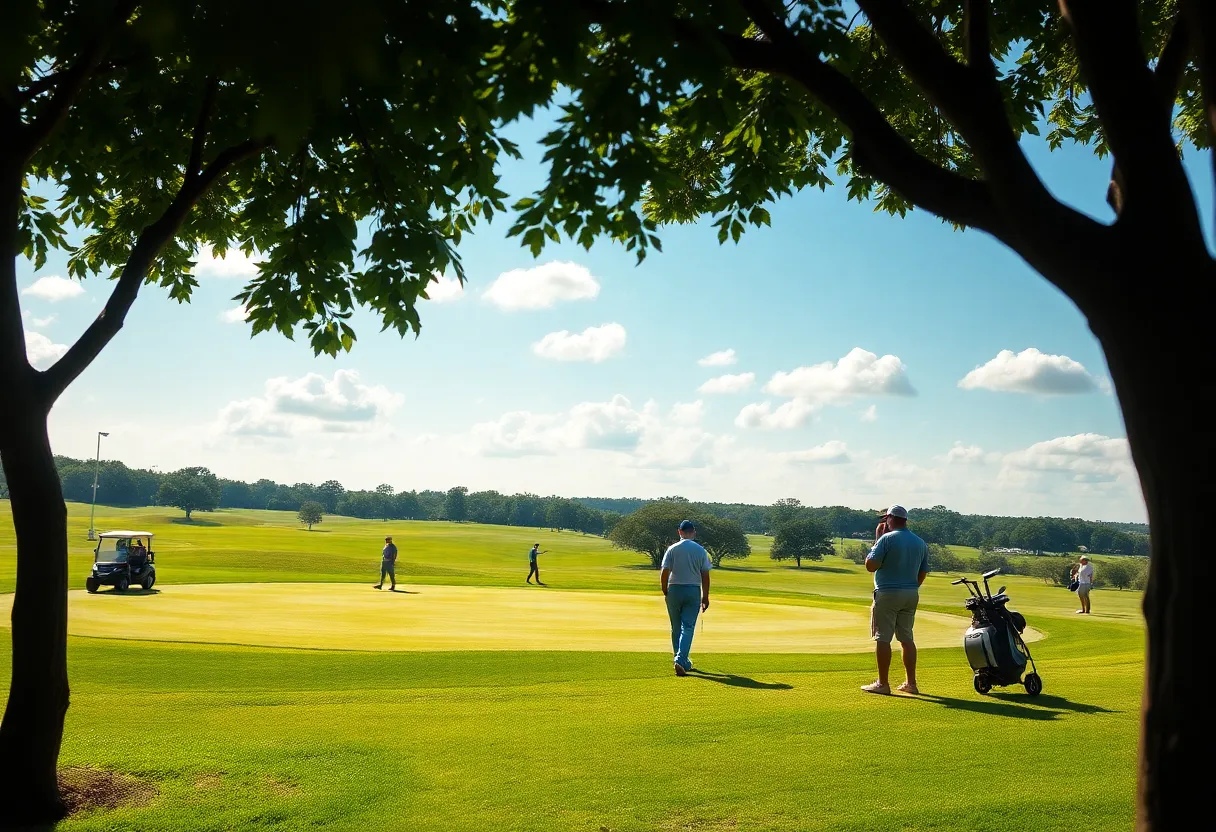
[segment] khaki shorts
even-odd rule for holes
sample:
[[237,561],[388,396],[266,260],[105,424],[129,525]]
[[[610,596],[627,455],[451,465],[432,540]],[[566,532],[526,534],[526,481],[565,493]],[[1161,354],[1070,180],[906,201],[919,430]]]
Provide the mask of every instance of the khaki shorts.
[[902,643],[913,643],[913,628],[919,597],[919,590],[910,590],[891,590],[875,591],[871,614],[871,632],[873,640],[884,643],[890,643],[893,638]]
[[1077,590],[1078,597],[1088,598],[1093,584],[1079,584]]

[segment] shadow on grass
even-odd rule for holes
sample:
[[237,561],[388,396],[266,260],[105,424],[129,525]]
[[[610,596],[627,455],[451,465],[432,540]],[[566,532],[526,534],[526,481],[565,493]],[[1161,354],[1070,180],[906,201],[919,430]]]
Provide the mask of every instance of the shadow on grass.
[[312,529],[302,528],[297,530],[309,533],[330,533],[331,529]]
[[908,698],[938,704],[948,709],[1037,721],[1051,721],[1067,712],[1086,713],[1112,713],[1108,709],[1082,703],[1075,703],[1062,697],[1043,695],[1034,698],[1005,693],[992,694],[981,700],[953,698],[922,693]]
[[731,674],[715,673],[693,668],[689,673],[690,677],[711,681],[730,686],[761,690],[789,690],[794,687],[788,683],[778,682],[762,682],[748,677]]
[[116,589],[103,587],[99,592],[89,594],[98,597],[119,597],[142,596],[152,596],[160,594],[161,590],[154,588],[145,590],[141,587],[131,588],[122,593]]
[[636,570],[654,572],[659,572],[658,567],[648,564],[624,564],[617,567],[618,568],[632,570]]
[[1037,706],[1084,714],[1115,713],[1115,711],[1099,706],[1082,703],[1075,703],[1065,698],[1058,696],[1041,694],[1031,700],[1027,696],[1004,692],[991,692],[990,697],[1004,702],[1015,703],[1024,702]]
[[797,571],[845,574],[853,574],[854,571],[847,568],[841,567],[829,566],[811,563],[813,564],[806,564],[800,567],[795,566],[786,567]]
[[769,571],[763,568],[740,566],[734,566],[722,565],[715,567],[715,571],[739,572],[744,573],[763,573]]
[[225,525],[217,521],[193,519],[179,518],[172,518],[168,521],[172,524],[200,527],[219,527]]

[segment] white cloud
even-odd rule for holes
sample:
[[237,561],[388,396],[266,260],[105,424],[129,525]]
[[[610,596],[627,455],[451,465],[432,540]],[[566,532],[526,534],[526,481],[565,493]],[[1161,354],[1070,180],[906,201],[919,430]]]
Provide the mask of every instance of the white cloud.
[[594,299],[599,293],[600,285],[587,268],[576,263],[565,261],[554,261],[527,269],[517,269],[501,273],[483,295],[484,299],[503,309],[510,310],[530,310],[550,308],[563,301],[586,300]]
[[351,433],[369,431],[383,426],[384,419],[403,404],[404,397],[383,387],[363,384],[357,371],[337,370],[331,379],[312,372],[296,380],[283,377],[268,379],[262,396],[228,403],[219,413],[217,427],[221,433],[242,436],[285,437],[309,433]]
[[738,374],[726,374],[708,380],[700,386],[699,392],[707,394],[727,394],[743,392],[751,387],[755,379],[755,373],[749,372]]
[[695,425],[700,423],[704,414],[704,406],[702,401],[698,400],[690,403],[678,403],[673,406],[669,417],[674,424],[681,425]]
[[703,367],[716,367],[733,365],[737,363],[737,357],[734,349],[728,349],[712,353],[698,360],[698,364]]
[[897,356],[891,355],[878,356],[861,348],[855,348],[837,362],[830,361],[775,374],[763,390],[774,395],[825,402],[838,402],[869,395],[916,395],[908,380],[905,366]]
[[630,467],[679,469],[704,467],[712,463],[716,449],[730,441],[710,434],[699,426],[703,410],[701,402],[676,404],[665,417],[653,401],[636,410],[627,397],[617,395],[607,402],[583,402],[562,413],[541,414],[525,411],[507,412],[494,421],[475,424],[472,429],[473,449],[479,456],[510,457],[561,455],[583,451],[611,452],[622,456]]
[[431,282],[426,285],[426,292],[430,301],[441,304],[457,301],[464,297],[465,289],[459,279],[442,275],[435,275]]
[[48,275],[40,278],[29,286],[22,290],[22,294],[27,295],[51,302],[57,302],[79,296],[85,292],[81,282],[55,275]]
[[217,256],[210,245],[204,245],[200,250],[194,272],[195,276],[223,279],[246,279],[254,277],[258,274],[258,264],[262,261],[258,255],[248,256],[237,247],[228,248],[223,257]]
[[31,325],[37,328],[42,328],[48,326],[57,320],[57,315],[53,315],[43,318],[34,317],[32,313],[28,310],[23,310],[22,315],[25,320]]
[[1135,474],[1127,438],[1113,438],[1091,432],[1052,439],[1006,455],[1003,460],[1007,468],[1024,471],[1056,473],[1070,475],[1073,481],[1092,483],[1134,479]]
[[597,327],[590,327],[577,335],[566,330],[550,333],[532,346],[533,352],[540,357],[562,361],[581,361],[600,362],[617,354],[625,347],[627,335],[625,328],[617,323],[610,323]]
[[[735,421],[736,426],[747,428],[786,429],[800,427],[824,404],[842,405],[862,396],[889,395],[910,396],[916,394],[907,378],[905,366],[896,355],[879,356],[859,348],[855,348],[837,362],[830,361],[776,373],[763,389],[768,393],[792,399],[774,409],[769,401],[745,406]],[[865,422],[878,417],[874,408],[862,417]]]
[[841,464],[850,462],[851,458],[846,443],[838,440],[833,440],[807,450],[788,452],[782,455],[786,461],[803,464]]
[[26,331],[25,336],[25,342],[27,358],[31,365],[39,369],[44,369],[52,364],[64,355],[68,349],[67,345],[54,343],[46,336],[36,332]]
[[219,315],[220,319],[227,323],[240,323],[246,321],[248,312],[245,306],[241,305],[236,307],[226,310]]
[[872,404],[860,415],[860,420],[865,423],[875,423],[878,419],[877,406]]
[[946,457],[947,462],[954,464],[979,464],[985,462],[987,457],[982,448],[972,445],[971,446],[965,445],[961,442],[956,441],[950,451],[947,452]]
[[819,407],[802,399],[795,399],[779,406],[774,410],[770,402],[755,403],[745,406],[735,419],[735,426],[750,429],[791,429],[803,426],[814,414]]
[[968,373],[958,384],[959,388],[1046,395],[1086,394],[1103,388],[1101,381],[1090,374],[1082,364],[1066,356],[1046,354],[1033,347],[1016,354],[1010,350],[1003,350],[991,360]]

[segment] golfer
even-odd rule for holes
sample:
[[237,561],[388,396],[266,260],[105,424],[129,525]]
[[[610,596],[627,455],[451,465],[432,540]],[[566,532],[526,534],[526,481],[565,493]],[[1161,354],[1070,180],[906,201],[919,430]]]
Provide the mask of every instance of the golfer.
[[667,549],[661,562],[661,588],[665,597],[670,621],[675,675],[683,677],[691,670],[690,651],[699,613],[708,609],[709,602],[711,561],[705,549],[695,541],[696,527],[690,520],[684,520],[677,526],[681,540]]
[[1082,609],[1076,610],[1077,614],[1091,614],[1090,594],[1093,586],[1094,576],[1094,568],[1086,555],[1081,555],[1079,567],[1074,568],[1074,579],[1078,582],[1077,593]]
[[871,615],[871,633],[876,645],[878,680],[861,688],[867,693],[890,694],[889,671],[892,658],[891,642],[893,637],[900,641],[907,680],[897,688],[904,693],[919,694],[916,679],[917,652],[913,637],[914,620],[919,598],[919,588],[928,574],[928,551],[926,543],[907,528],[908,513],[904,507],[893,504],[882,518],[889,530],[877,540],[865,561],[867,570],[874,574],[875,589]]
[[531,578],[535,575],[537,585],[544,586],[539,575],[538,562],[538,555],[548,553],[539,551],[539,543],[535,543],[529,553],[529,564],[530,564],[528,576],[526,582],[531,584]]
[[380,582],[374,586],[377,590],[382,589],[383,582],[386,576],[390,578],[391,582],[390,591],[395,590],[395,563],[398,552],[397,548],[393,542],[392,536],[385,537],[385,545],[382,551],[382,558]]

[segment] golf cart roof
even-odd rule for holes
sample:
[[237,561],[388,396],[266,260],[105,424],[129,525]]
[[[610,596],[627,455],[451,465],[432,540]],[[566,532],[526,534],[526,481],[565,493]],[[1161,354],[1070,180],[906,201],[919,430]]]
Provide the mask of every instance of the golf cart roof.
[[138,538],[152,538],[153,534],[145,531],[127,530],[114,530],[100,533],[99,539],[115,539]]

